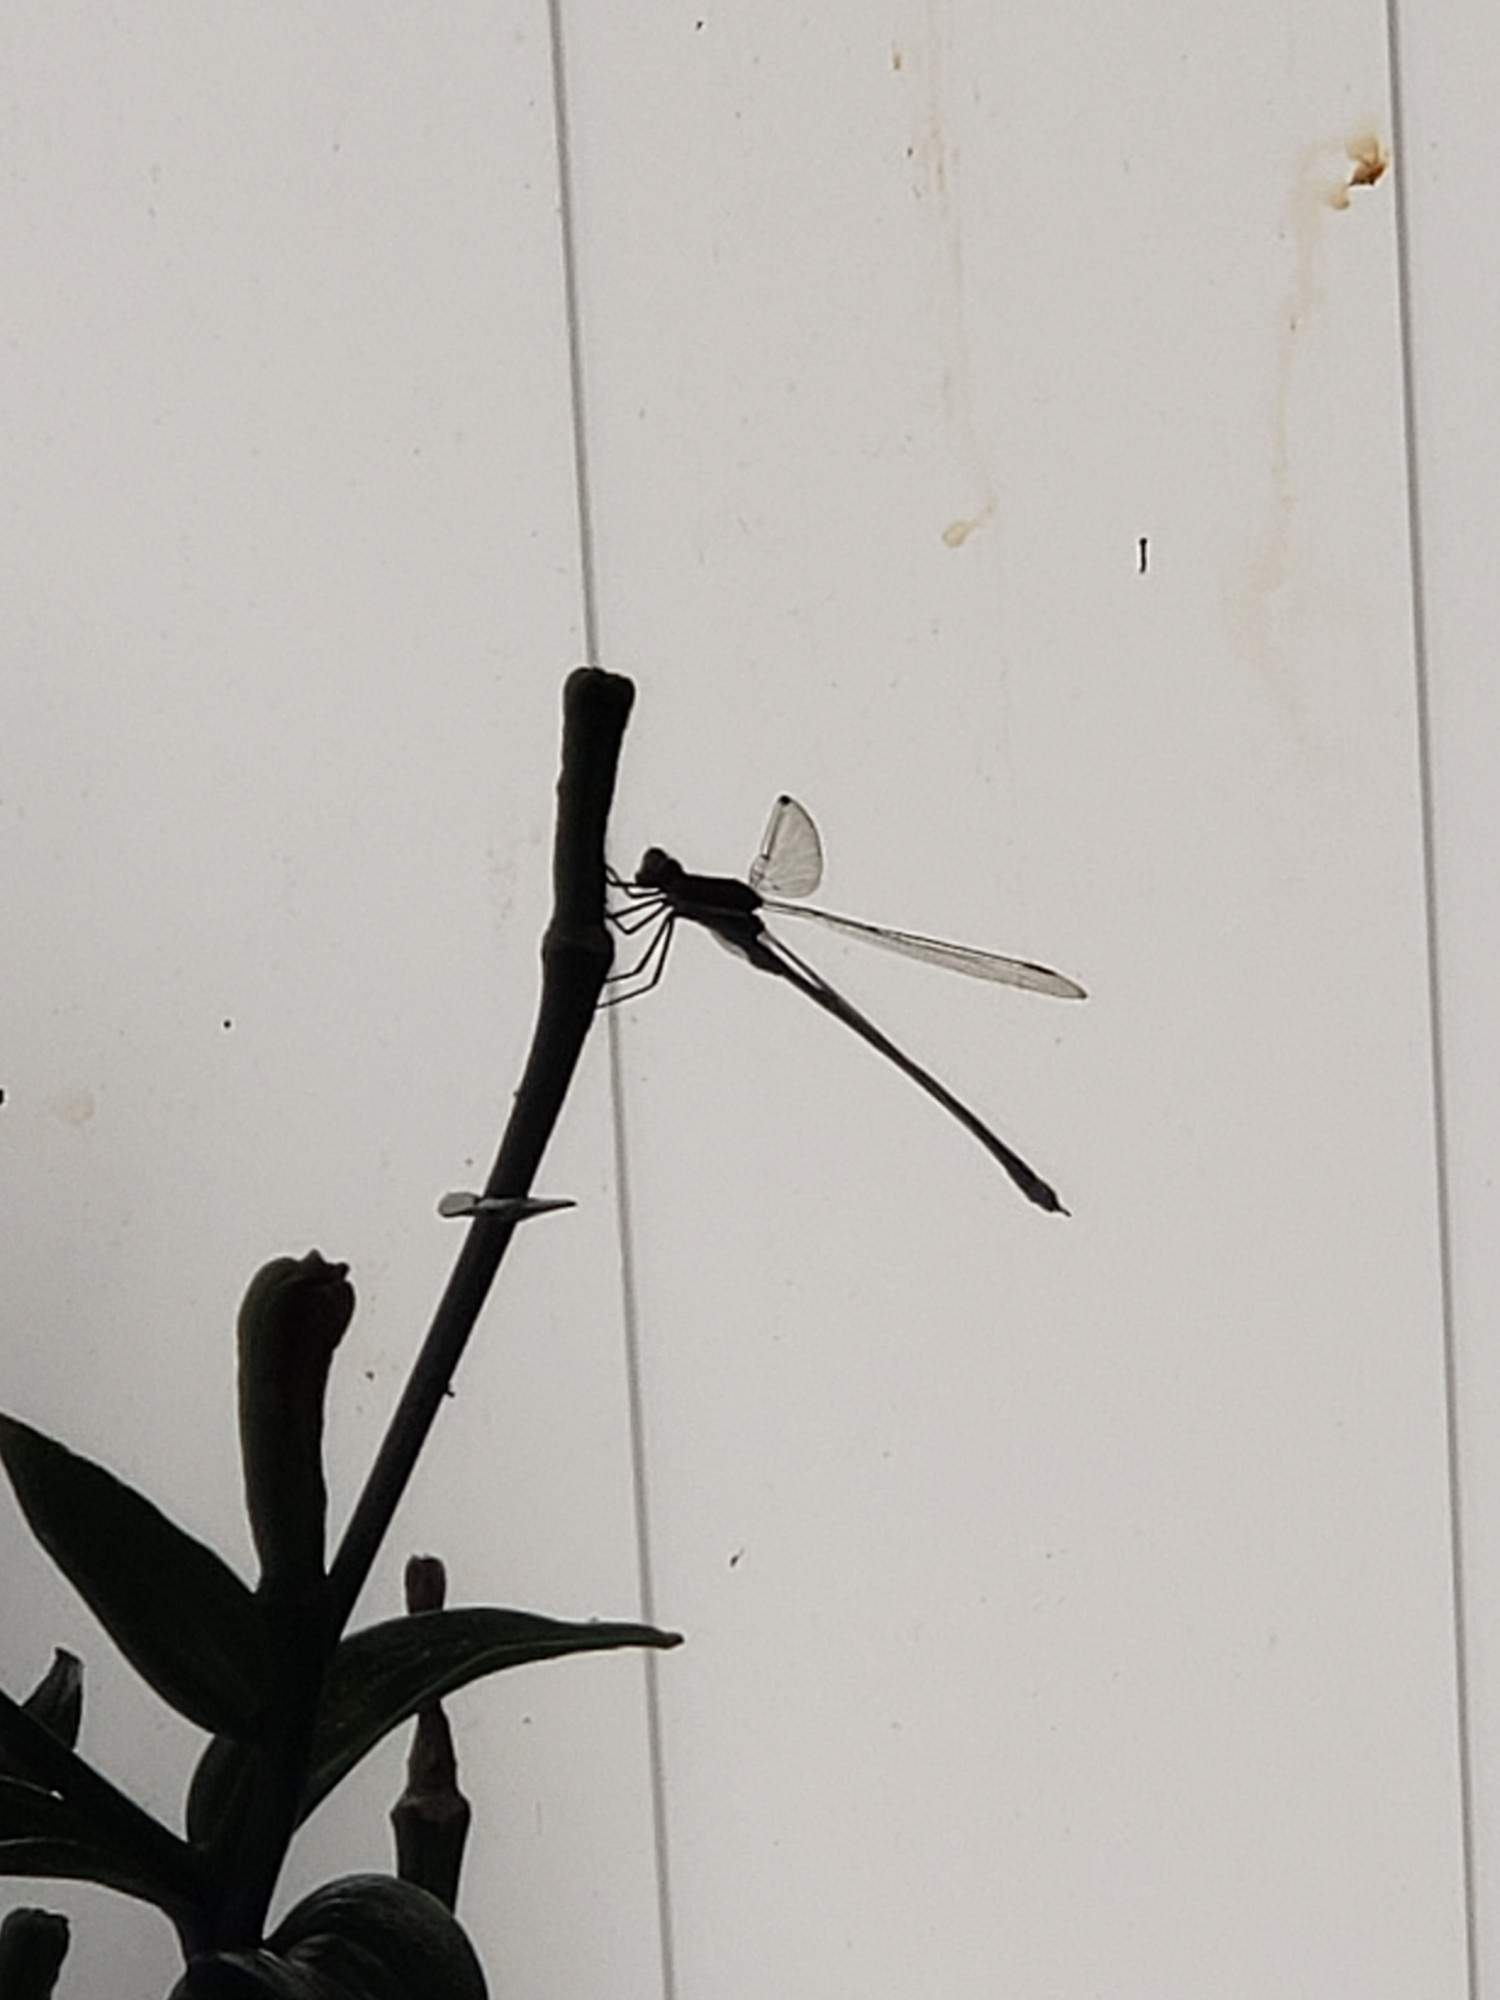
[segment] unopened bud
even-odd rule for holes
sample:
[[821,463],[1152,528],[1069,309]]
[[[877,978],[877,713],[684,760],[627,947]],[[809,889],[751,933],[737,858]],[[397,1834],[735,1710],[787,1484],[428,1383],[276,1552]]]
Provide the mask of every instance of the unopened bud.
[[351,1320],[355,1302],[345,1263],[330,1263],[314,1250],[301,1259],[283,1257],[264,1265],[250,1284],[239,1314],[239,1417],[247,1509],[262,1570],[262,1588],[299,1588],[322,1577],[327,1503],[322,1457],[325,1392],[333,1354]]
[[66,1917],[36,1908],[23,1907],[12,1909],[0,1924],[0,1994],[7,2000],[46,2000],[53,1994],[61,1965],[68,1951],[70,1931]]

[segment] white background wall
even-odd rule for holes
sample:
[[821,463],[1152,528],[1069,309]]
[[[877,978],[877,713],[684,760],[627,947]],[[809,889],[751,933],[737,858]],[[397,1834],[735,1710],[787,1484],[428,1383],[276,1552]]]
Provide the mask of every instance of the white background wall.
[[[743,868],[783,787],[821,820],[831,906],[1047,960],[1085,981],[1086,1008],[973,987],[831,942],[808,953],[1059,1184],[1072,1218],[1033,1212],[956,1126],[828,1021],[691,935],[661,989],[595,1039],[545,1176],[581,1208],[519,1241],[365,1607],[388,1615],[409,1549],[441,1551],[457,1597],[587,1616],[639,1608],[632,1449],[644,1480],[655,1613],[690,1639],[660,1665],[656,1784],[642,1664],[628,1654],[526,1670],[451,1704],[479,1822],[462,1904],[500,1994],[640,1996],[1459,1996],[1492,1960],[1497,1596],[1494,1182],[1493,695],[1497,264],[1485,198],[1497,31],[1471,4],[1392,24],[1371,1],[1108,10],[942,0],[745,9],[507,5],[10,10],[0,31],[5,515],[0,547],[4,1406],[105,1460],[246,1566],[232,1439],[232,1312],[260,1260],[313,1245],[352,1262],[362,1308],[342,1355],[330,1458],[348,1505],[456,1244],[432,1203],[487,1163],[531,1027],[562,676],[587,650],[640,683],[615,817],[619,863],[658,840],[705,869]],[[20,1691],[64,1642],[89,1664],[85,1750],[171,1818],[198,1744],[139,1689],[5,1505],[0,1675]],[[10,1885],[78,1918],[67,1991],[155,1994],[172,1978],[171,1936],[155,1913],[54,1884]],[[308,1827],[286,1888],[388,1862],[396,1742]],[[559,27],[576,300],[570,353],[554,91]],[[1422,664],[1430,691],[1432,787],[1424,809]],[[631,1446],[627,1318],[645,1417]],[[589,474],[579,536],[575,406]],[[1349,191],[1372,147],[1395,169]]]

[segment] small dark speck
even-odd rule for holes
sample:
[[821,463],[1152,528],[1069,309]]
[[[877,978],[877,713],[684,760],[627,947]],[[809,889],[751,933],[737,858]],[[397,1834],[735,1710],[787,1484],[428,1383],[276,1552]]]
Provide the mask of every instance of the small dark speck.
[[4,1088],[0,1086],[0,1104],[4,1103],[6,1094]]
[[744,1554],[744,1549],[740,1548],[733,1553],[730,1557],[728,1566],[732,1569],[737,1566],[742,1559]]
[[225,1031],[231,1030],[233,1026],[232,1018],[225,1017],[221,1023],[222,1027]]

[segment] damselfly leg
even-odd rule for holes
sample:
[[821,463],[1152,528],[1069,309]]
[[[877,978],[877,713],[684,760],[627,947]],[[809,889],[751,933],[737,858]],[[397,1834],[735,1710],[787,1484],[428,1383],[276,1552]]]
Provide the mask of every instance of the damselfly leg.
[[627,909],[606,909],[606,919],[617,928],[629,933],[642,927],[652,914],[665,906],[667,899],[659,889],[644,886],[619,874],[613,867],[606,866],[606,883],[612,892],[626,900]]
[[640,997],[654,988],[663,973],[675,917],[662,893],[628,881],[609,868],[606,873],[611,889],[628,899],[626,908],[606,910],[606,921],[623,936],[632,937],[655,926],[644,950],[634,964],[609,975],[604,984],[612,990],[597,1003],[603,1009]]
[[653,990],[663,974],[676,921],[674,914],[659,913],[659,927],[636,963],[620,972],[611,974],[604,984],[611,989],[597,1004],[603,1009],[636,999]]

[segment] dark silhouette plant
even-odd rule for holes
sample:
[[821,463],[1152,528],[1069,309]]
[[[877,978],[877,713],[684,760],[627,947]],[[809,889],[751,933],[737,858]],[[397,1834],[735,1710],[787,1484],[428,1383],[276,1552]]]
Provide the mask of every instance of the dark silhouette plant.
[[[542,992],[532,1046],[498,1153],[422,1347],[332,1561],[325,1560],[324,1397],[334,1356],[356,1310],[347,1268],[314,1252],[271,1261],[253,1278],[238,1316],[239,1417],[246,1504],[261,1574],[253,1590],[218,1556],[118,1478],[13,1416],[0,1416],[0,1457],[31,1528],[130,1662],[161,1698],[210,1735],[191,1782],[182,1836],[145,1810],[77,1752],[83,1669],[64,1651],[24,1703],[0,1693],[0,1874],[88,1880],[156,1905],[174,1924],[186,1963],[173,2000],[485,2000],[484,1973],[453,1911],[467,1819],[440,1701],[462,1685],[512,1665],[623,1646],[672,1647],[678,1637],[638,1623],[568,1623],[514,1609],[445,1607],[442,1564],[424,1557],[407,1566],[407,1615],[351,1632],[348,1622],[518,1222],[541,1210],[529,1197],[611,965],[603,839],[634,688],[622,678],[581,668],[567,680],[554,859],[554,911],[542,942]],[[395,1809],[397,1874],[351,1876],[316,1888],[266,1937],[270,1902],[295,1830],[381,1738],[416,1717],[407,1789]],[[68,1948],[66,1921],[43,1910],[17,1909],[0,1926],[0,2000],[46,2000]]]

